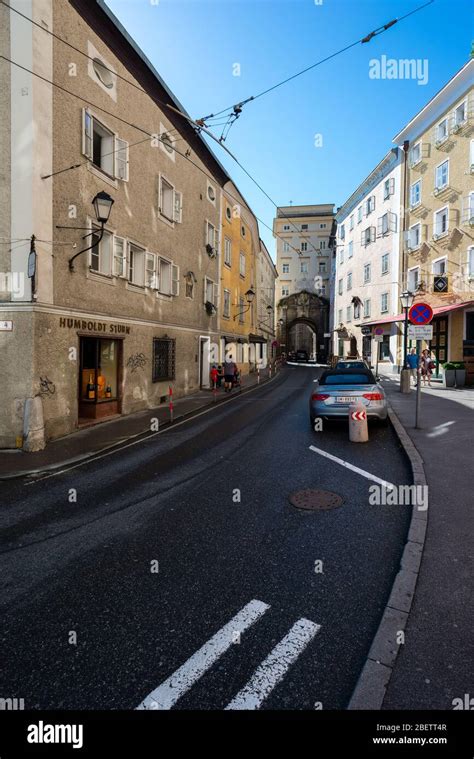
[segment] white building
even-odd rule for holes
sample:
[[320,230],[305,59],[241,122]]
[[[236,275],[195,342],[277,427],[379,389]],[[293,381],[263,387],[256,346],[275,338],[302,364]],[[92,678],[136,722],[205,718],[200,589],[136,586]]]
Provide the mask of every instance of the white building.
[[330,265],[329,242],[334,216],[334,204],[322,204],[279,207],[273,223],[273,233],[276,238],[278,280],[276,284],[276,300],[304,290],[324,296],[329,298],[329,277]]
[[[394,147],[383,159],[353,193],[337,212],[336,219],[338,226],[335,280],[334,285],[333,320],[336,329],[340,328],[340,332],[334,332],[333,352],[338,356],[364,357],[372,364],[376,363],[378,349],[380,360],[397,366],[398,325],[390,318],[399,313],[399,271],[402,151]],[[383,333],[381,342],[375,342],[375,326]]]

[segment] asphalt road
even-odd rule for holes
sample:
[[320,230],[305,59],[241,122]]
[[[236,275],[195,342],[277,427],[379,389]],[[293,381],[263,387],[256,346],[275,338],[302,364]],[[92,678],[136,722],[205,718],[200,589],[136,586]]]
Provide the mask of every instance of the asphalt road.
[[[327,425],[322,433],[310,429],[307,402],[318,368],[298,367],[285,369],[274,381],[156,437],[46,479],[0,483],[2,657],[1,696],[24,698],[26,708],[133,709],[161,685],[153,703],[180,709],[219,709],[249,705],[266,709],[344,709],[348,703],[385,606],[405,542],[410,518],[410,507],[368,505],[369,480],[310,450],[312,444],[394,484],[411,484],[410,471],[392,428],[371,427],[369,444],[350,444],[346,424]],[[342,495],[343,505],[333,510],[307,512],[295,509],[288,501],[289,494],[304,488],[320,488]],[[185,664],[169,685],[166,680]]]

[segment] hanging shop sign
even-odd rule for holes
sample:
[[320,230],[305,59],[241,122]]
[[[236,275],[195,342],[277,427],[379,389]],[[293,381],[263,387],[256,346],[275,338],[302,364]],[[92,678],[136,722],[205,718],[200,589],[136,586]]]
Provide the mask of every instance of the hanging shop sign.
[[59,326],[63,328],[77,329],[83,331],[98,333],[113,334],[115,335],[120,334],[126,335],[130,334],[131,327],[122,324],[114,323],[107,323],[89,320],[72,318],[60,317],[59,322]]

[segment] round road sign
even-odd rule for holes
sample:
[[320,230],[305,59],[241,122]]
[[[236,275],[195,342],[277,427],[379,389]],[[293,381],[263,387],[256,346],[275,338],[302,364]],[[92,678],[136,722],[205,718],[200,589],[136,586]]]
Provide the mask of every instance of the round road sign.
[[408,316],[409,319],[412,324],[419,325],[429,324],[433,317],[433,311],[430,305],[423,303],[417,303],[410,308]]
[[382,327],[376,327],[374,330],[375,335],[383,335],[384,333],[384,328]]

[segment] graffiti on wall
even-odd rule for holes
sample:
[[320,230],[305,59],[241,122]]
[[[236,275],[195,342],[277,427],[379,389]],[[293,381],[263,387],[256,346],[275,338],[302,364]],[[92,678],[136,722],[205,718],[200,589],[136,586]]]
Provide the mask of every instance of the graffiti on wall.
[[43,377],[40,376],[40,396],[45,397],[54,396],[56,389],[54,384],[47,376]]
[[148,360],[143,353],[138,353],[130,356],[127,361],[127,366],[131,371],[133,373],[144,368]]

